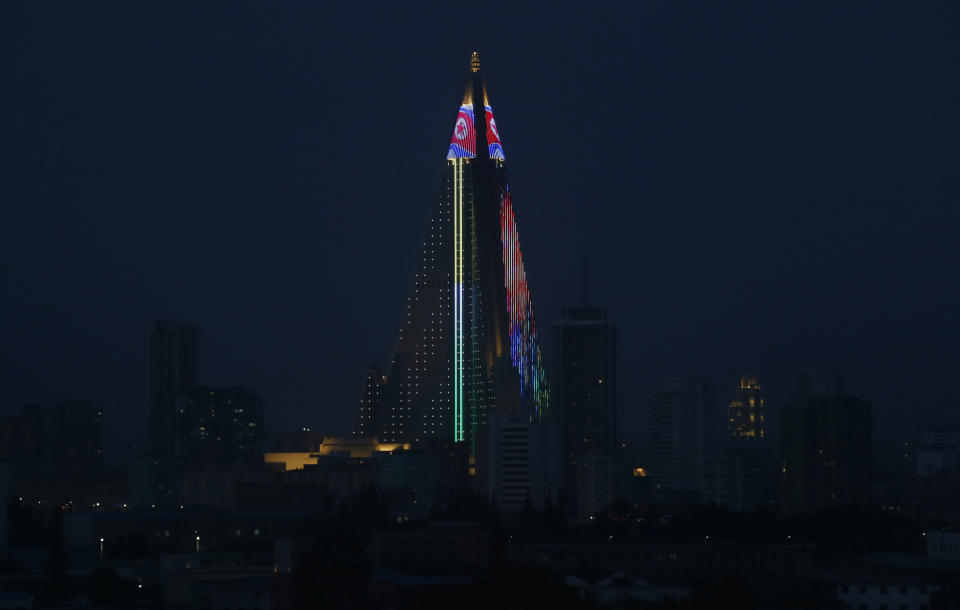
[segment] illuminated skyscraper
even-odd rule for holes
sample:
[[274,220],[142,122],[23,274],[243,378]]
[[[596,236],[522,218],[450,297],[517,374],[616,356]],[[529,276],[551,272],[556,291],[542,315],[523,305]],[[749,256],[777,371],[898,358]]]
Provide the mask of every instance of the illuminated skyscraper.
[[757,378],[751,375],[742,375],[734,398],[728,406],[727,411],[728,418],[727,429],[730,437],[739,440],[757,440],[764,439],[766,435],[766,418],[765,401]]
[[742,375],[734,396],[726,410],[726,440],[720,443],[717,453],[706,456],[704,476],[704,501],[735,510],[750,510],[769,502],[773,487],[768,455],[766,402],[756,376]]
[[[414,442],[432,438],[447,438],[467,443],[473,453],[488,411],[521,415],[532,421],[542,419],[548,408],[548,393],[530,296],[519,243],[513,201],[507,177],[504,151],[476,52],[471,57],[466,89],[457,115],[447,154],[443,180],[430,222],[386,382],[366,385],[363,433],[386,442]],[[368,395],[372,391],[380,392],[378,397]]]

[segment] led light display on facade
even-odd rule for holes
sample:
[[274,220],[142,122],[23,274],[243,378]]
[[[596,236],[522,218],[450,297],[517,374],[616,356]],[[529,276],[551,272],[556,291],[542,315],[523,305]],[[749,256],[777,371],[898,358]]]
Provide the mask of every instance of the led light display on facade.
[[377,436],[381,442],[415,442],[436,437],[466,443],[473,453],[488,413],[505,412],[541,419],[548,410],[549,392],[542,362],[529,287],[519,244],[513,199],[507,180],[505,157],[498,127],[479,70],[479,58],[473,56],[467,87],[456,117],[447,152],[444,177],[424,243],[387,379],[368,381],[355,431],[357,435]]
[[[473,105],[465,103],[460,107],[447,153],[447,159],[476,157],[476,134]],[[487,129],[488,154],[490,158],[504,160],[505,158],[492,108],[486,104],[485,110]]]

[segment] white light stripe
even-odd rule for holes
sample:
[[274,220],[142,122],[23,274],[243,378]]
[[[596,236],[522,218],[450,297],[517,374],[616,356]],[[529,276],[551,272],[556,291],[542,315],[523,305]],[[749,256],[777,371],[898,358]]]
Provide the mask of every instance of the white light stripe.
[[454,362],[454,441],[462,441],[464,437],[463,428],[463,160],[459,158],[454,158],[454,223]]

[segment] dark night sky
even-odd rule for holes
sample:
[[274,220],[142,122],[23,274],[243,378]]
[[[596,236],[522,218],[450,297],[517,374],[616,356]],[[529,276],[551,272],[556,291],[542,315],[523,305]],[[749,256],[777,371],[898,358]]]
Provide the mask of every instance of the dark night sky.
[[210,385],[247,384],[262,393],[274,430],[306,425],[343,433],[352,421],[368,361],[388,359],[439,180],[471,49],[479,50],[507,157],[526,262],[541,329],[579,297],[579,258],[591,258],[593,301],[610,306],[621,330],[621,407],[630,426],[639,419],[648,387],[666,375],[686,373],[711,379],[721,402],[729,399],[737,374],[755,370],[776,402],[789,394],[793,369],[829,362],[847,372],[852,392],[874,402],[880,429],[911,429],[919,422],[953,420],[958,409],[958,177],[960,130],[958,11],[955,2],[679,2],[668,0],[613,7],[600,4],[525,6],[447,2],[425,11],[403,2],[356,9],[353,2],[53,3],[5,2],[0,5],[0,163],[0,313],[0,401],[5,414],[47,394],[98,398],[113,438],[145,437],[145,329],[156,314],[195,322],[201,330],[201,379]]

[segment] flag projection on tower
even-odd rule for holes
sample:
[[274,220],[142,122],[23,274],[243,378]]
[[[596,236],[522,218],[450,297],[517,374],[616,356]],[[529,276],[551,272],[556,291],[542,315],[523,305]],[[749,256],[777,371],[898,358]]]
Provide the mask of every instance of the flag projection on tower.
[[[448,148],[447,159],[476,157],[476,131],[474,127],[474,117],[473,104],[465,103],[460,108]],[[488,156],[493,159],[505,160],[504,154],[492,109],[489,105],[485,105],[486,124],[487,128]]]

